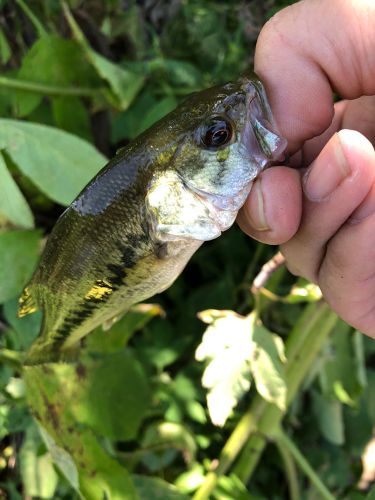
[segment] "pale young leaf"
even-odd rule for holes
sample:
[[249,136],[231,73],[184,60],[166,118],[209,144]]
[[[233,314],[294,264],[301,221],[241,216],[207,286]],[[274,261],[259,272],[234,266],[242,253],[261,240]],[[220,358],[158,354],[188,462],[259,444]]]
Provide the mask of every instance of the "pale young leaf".
[[215,425],[223,426],[234,408],[243,395],[250,387],[250,370],[249,361],[252,355],[253,345],[251,341],[251,321],[247,318],[230,311],[221,311],[209,310],[199,314],[209,325],[196,352],[196,360],[209,362],[204,372],[202,382],[203,386],[208,389],[207,399],[210,418]]

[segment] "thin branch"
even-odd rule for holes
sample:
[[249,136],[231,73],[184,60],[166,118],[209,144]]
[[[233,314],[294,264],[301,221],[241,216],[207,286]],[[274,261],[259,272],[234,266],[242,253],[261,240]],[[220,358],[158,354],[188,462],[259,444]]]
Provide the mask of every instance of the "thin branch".
[[266,283],[274,272],[278,269],[285,263],[285,257],[279,252],[274,255],[274,257],[267,262],[262,266],[261,270],[258,274],[253,281],[251,289],[252,293],[258,294],[261,289],[264,288]]
[[287,449],[293,457],[295,461],[301,469],[309,479],[319,493],[321,498],[324,500],[335,500],[335,498],[328,490],[314,470],[296,446],[290,438],[280,428],[280,432],[278,434],[277,439],[281,445]]
[[42,24],[26,3],[22,0],[16,0],[16,2],[23,11],[25,14],[29,19],[33,25],[40,38],[44,36],[48,35],[48,33]]
[[46,95],[57,96],[68,96],[89,97],[93,97],[99,95],[103,89],[99,88],[79,87],[71,87],[59,86],[21,80],[0,76],[0,86],[13,89]]

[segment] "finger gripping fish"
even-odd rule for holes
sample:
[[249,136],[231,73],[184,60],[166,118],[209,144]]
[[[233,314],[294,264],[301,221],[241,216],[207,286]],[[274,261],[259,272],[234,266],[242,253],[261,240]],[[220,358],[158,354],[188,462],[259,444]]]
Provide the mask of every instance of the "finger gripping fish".
[[125,312],[134,304],[168,288],[181,272],[192,255],[204,241],[214,239],[231,226],[250,191],[253,180],[266,166],[282,157],[287,142],[277,133],[262,83],[256,79],[242,78],[236,82],[214,87],[192,95],[173,111],[122,149],[83,190],[58,220],[48,240],[37,269],[20,300],[19,316],[23,316],[38,309],[44,311],[41,333],[29,352],[26,365],[64,359],[64,353],[97,326]]

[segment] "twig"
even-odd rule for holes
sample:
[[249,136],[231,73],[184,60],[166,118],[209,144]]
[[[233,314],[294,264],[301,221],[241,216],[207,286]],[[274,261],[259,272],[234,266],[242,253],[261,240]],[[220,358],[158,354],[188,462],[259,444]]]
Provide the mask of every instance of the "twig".
[[289,437],[280,429],[276,439],[289,451],[300,468],[310,480],[312,484],[313,484],[323,500],[335,500],[335,497],[331,494],[308,462]]
[[69,87],[52,85],[16,79],[0,76],[0,86],[17,90],[27,91],[30,92],[47,95],[66,96],[71,96],[92,97],[96,96],[102,92],[102,88],[76,87]]
[[266,282],[270,279],[271,275],[275,272],[285,263],[285,257],[279,252],[274,255],[274,257],[267,262],[262,266],[261,270],[258,274],[253,281],[251,288],[252,293],[255,295],[259,293],[261,289],[265,287]]

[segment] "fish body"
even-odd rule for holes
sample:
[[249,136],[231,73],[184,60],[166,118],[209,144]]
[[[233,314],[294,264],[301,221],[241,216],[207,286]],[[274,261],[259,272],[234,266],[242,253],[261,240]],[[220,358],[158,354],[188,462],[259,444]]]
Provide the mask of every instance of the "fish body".
[[49,237],[38,267],[20,300],[20,317],[40,308],[44,312],[41,334],[30,350],[26,363],[33,364],[60,359],[65,352],[96,327],[127,311],[133,305],[167,289],[182,271],[189,259],[203,242],[217,237],[232,225],[251,188],[252,180],[270,163],[282,157],[287,142],[277,133],[263,87],[259,80],[243,78],[236,82],[214,87],[192,95],[173,111],[121,150],[82,191],[58,220]]

